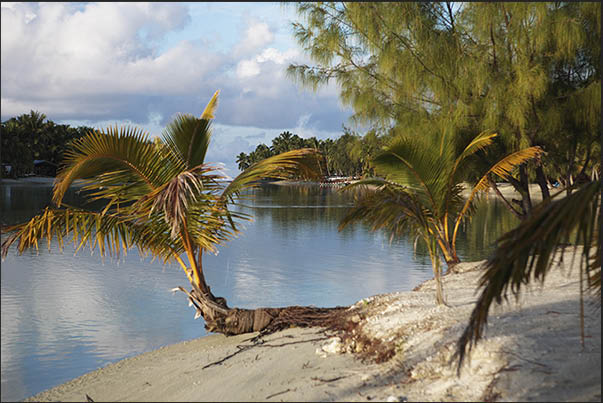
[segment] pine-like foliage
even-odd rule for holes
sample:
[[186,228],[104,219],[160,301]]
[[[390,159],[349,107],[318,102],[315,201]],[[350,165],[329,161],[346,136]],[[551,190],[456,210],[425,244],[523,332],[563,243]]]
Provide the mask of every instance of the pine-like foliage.
[[355,110],[354,119],[400,133],[412,132],[419,136],[429,132],[428,127],[455,136],[492,130],[500,135],[499,153],[494,159],[530,146],[541,146],[547,154],[529,166],[521,166],[519,176],[508,179],[523,196],[522,214],[527,214],[531,208],[527,182],[536,180],[547,198],[546,182],[557,180],[568,185],[579,176],[590,175],[600,169],[600,25],[600,3],[572,2],[476,2],[462,3],[440,2],[366,2],[320,3],[294,3],[300,19],[292,24],[295,36],[315,65],[291,65],[288,69],[289,76],[304,85],[315,88],[333,79],[339,86],[341,100]]

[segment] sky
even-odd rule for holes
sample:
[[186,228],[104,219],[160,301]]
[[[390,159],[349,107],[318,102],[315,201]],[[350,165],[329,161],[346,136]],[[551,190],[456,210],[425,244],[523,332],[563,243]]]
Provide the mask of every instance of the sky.
[[163,128],[179,113],[200,114],[215,91],[220,89],[219,104],[213,126],[213,135],[206,162],[224,163],[227,175],[237,175],[236,156],[241,152],[250,153],[258,143],[270,144],[273,137],[286,130],[304,137],[335,138],[342,134],[342,124],[354,128],[349,119],[353,111],[340,103],[336,84],[330,84],[314,92],[297,84],[284,73],[289,64],[313,64],[293,37],[291,24],[298,19],[294,7],[265,2],[225,3],[15,3],[1,2],[1,121],[35,110],[45,114],[50,121],[75,126],[85,125],[100,129],[115,125],[141,127],[152,137],[161,135]]

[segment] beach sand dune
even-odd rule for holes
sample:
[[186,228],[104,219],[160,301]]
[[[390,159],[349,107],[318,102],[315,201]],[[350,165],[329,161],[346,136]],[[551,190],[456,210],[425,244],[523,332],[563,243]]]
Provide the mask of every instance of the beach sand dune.
[[480,262],[460,264],[460,272],[444,276],[444,289],[449,307],[434,306],[433,280],[423,283],[416,291],[381,295],[359,301],[353,308],[362,313],[358,330],[366,336],[378,339],[394,348],[395,357],[382,364],[361,361],[351,350],[360,349],[358,345],[340,343],[338,339],[316,328],[290,329],[263,337],[260,344],[252,339],[255,334],[230,337],[214,335],[166,347],[112,364],[32,397],[28,401],[86,401],[86,394],[96,401],[481,401],[601,401],[601,310],[595,305],[586,305],[586,336],[584,349],[580,341],[579,296],[578,269],[570,270],[571,253],[566,253],[560,266],[551,272],[544,285],[532,284],[517,302],[512,298],[505,305],[492,307],[485,338],[478,344],[459,377],[449,359],[477,298],[476,287],[480,274]]

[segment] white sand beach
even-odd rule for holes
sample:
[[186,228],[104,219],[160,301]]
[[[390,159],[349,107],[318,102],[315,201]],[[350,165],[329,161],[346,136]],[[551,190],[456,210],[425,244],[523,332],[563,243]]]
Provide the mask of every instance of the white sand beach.
[[476,287],[480,274],[480,262],[461,263],[460,272],[444,276],[444,290],[449,307],[435,305],[433,279],[424,283],[414,291],[380,295],[358,302],[354,307],[369,313],[358,324],[365,336],[378,339],[395,351],[394,357],[385,363],[363,362],[352,350],[362,351],[362,345],[346,345],[317,328],[295,328],[265,336],[260,343],[250,340],[255,334],[229,337],[214,335],[169,346],[112,364],[29,398],[27,401],[86,401],[86,394],[95,401],[475,401],[601,401],[601,310],[597,305],[586,304],[585,346],[580,343],[579,295],[579,271],[571,266],[571,253],[567,252],[560,266],[551,271],[544,285],[535,283],[523,292],[521,298],[491,309],[486,337],[477,345],[459,377],[449,359],[477,298]]

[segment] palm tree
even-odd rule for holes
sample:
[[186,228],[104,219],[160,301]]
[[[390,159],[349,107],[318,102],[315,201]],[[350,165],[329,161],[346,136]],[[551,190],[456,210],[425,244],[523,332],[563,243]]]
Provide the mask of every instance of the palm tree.
[[583,186],[575,192],[557,200],[546,200],[536,207],[531,216],[520,223],[518,227],[502,236],[498,241],[498,246],[486,263],[479,285],[482,290],[470,317],[469,322],[457,343],[457,348],[453,358],[458,358],[458,369],[459,374],[466,355],[481,338],[486,325],[490,306],[495,301],[500,304],[503,298],[507,299],[509,290],[518,299],[522,286],[534,280],[544,281],[547,274],[553,267],[552,261],[555,256],[563,253],[564,247],[573,236],[576,245],[583,245],[580,255],[580,284],[581,296],[580,300],[582,340],[584,344],[584,311],[582,293],[585,279],[588,291],[594,291],[599,305],[601,301],[601,244],[599,239],[601,206],[600,201],[601,181],[593,181]]
[[530,147],[508,155],[491,166],[477,182],[466,201],[462,198],[463,184],[468,176],[469,157],[491,145],[496,134],[484,132],[475,137],[459,151],[450,145],[445,135],[402,137],[397,138],[373,159],[372,163],[378,175],[383,175],[384,179],[375,178],[362,180],[343,188],[349,190],[365,185],[373,185],[375,189],[362,192],[356,197],[355,206],[341,222],[340,229],[353,222],[361,220],[371,223],[372,230],[386,229],[394,238],[409,230],[424,241],[429,252],[437,285],[436,298],[438,304],[444,303],[440,279],[439,248],[449,268],[459,262],[456,250],[456,238],[460,224],[471,212],[478,193],[489,190],[492,175],[506,178],[516,166],[540,155],[542,151],[539,147]]
[[[179,264],[192,286],[191,292],[178,288],[187,294],[190,302],[205,320],[206,328],[211,331],[234,334],[264,329],[281,312],[277,309],[246,310],[229,308],[225,299],[214,296],[205,280],[203,266],[203,253],[216,251],[217,246],[230,239],[238,232],[236,221],[250,217],[244,214],[230,211],[228,206],[235,203],[242,189],[256,185],[261,178],[285,178],[294,173],[303,177],[314,178],[318,154],[312,149],[297,150],[270,157],[253,165],[227,184],[220,181],[225,178],[217,167],[205,162],[206,153],[211,139],[211,122],[218,98],[216,91],[199,119],[191,115],[179,115],[166,127],[161,138],[150,142],[145,134],[137,129],[116,127],[90,133],[72,143],[72,147],[66,154],[63,167],[56,178],[53,191],[53,201],[56,207],[49,207],[28,222],[4,229],[11,234],[2,242],[2,255],[6,256],[10,246],[17,241],[19,254],[46,238],[49,248],[54,237],[61,248],[66,235],[72,235],[78,251],[82,246],[98,247],[102,255],[114,255],[133,247],[162,259],[165,263],[174,261]],[[63,205],[62,200],[67,189],[77,179],[84,180],[89,199],[104,204],[99,211]]]
[[246,153],[242,152],[237,156],[236,163],[238,164],[238,168],[242,171],[246,169],[250,166],[249,161],[249,157]]
[[293,134],[288,131],[283,131],[285,132],[280,133],[278,137],[276,137],[272,140],[272,144],[270,147],[271,153],[277,154],[288,151],[294,149],[291,143],[293,138]]

